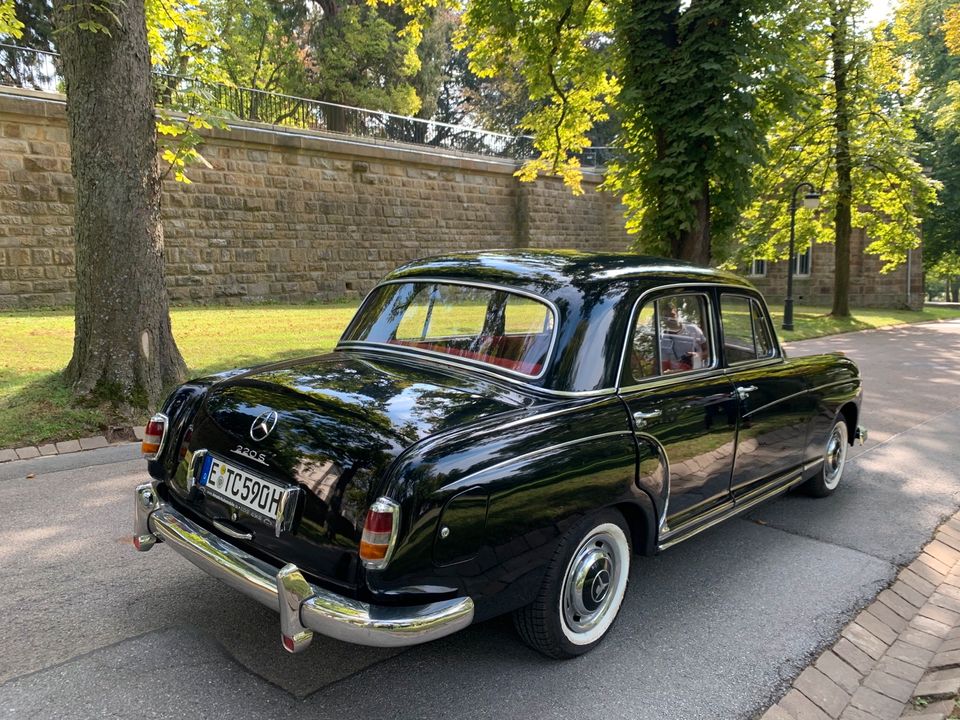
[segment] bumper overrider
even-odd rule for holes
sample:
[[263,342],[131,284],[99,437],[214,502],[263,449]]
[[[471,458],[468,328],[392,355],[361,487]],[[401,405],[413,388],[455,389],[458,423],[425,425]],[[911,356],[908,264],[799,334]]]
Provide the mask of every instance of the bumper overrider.
[[279,612],[282,644],[290,652],[299,652],[309,645],[315,632],[350,643],[380,647],[406,646],[427,642],[453,633],[470,625],[474,615],[474,604],[471,598],[465,597],[415,606],[376,606],[339,595],[309,583],[296,566],[291,563],[279,568],[249,554],[190,520],[158,496],[155,482],[137,486],[134,543],[139,551],[148,551],[156,542],[164,542],[202,570],[265,605]]

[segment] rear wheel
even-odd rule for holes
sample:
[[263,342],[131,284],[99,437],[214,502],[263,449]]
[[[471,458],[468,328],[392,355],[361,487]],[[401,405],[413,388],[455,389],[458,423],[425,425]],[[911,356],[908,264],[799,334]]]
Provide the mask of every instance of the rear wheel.
[[807,483],[808,492],[815,497],[825,497],[833,493],[839,484],[844,470],[846,455],[849,444],[849,431],[844,417],[838,417],[829,435],[825,446],[822,465],[817,475]]
[[514,621],[519,634],[527,644],[547,656],[558,659],[574,657],[586,653],[599,643],[613,624],[619,612],[627,587],[631,557],[629,529],[623,515],[613,510],[607,510],[588,518],[567,533],[556,550],[536,599],[529,605],[515,612]]

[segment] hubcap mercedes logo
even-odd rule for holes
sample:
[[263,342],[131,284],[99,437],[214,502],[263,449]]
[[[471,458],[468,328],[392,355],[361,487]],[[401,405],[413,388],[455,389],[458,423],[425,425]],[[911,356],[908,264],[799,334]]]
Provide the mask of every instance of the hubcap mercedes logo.
[[278,415],[276,411],[271,410],[261,413],[253,422],[250,429],[250,437],[255,441],[261,441],[267,437],[274,429],[278,420]]
[[595,577],[591,588],[591,592],[594,602],[600,602],[603,598],[606,592],[610,582],[610,578],[609,573],[605,570],[601,570]]

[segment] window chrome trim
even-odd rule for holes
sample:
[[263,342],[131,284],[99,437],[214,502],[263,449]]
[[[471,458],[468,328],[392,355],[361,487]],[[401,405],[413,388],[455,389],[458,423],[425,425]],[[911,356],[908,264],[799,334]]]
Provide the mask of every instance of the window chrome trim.
[[[687,289],[689,293],[674,293],[678,294],[704,294],[707,298],[711,336],[713,342],[717,338],[716,315],[712,310],[713,305],[709,290],[726,287],[738,288],[722,283],[714,283],[694,282],[692,283],[680,283],[657,286],[644,291],[635,302],[630,314],[622,347],[615,387],[617,394],[644,388],[658,387],[665,382],[664,375],[659,375],[625,387],[622,384],[628,348],[631,340],[639,309],[644,301],[650,296],[665,291]],[[720,368],[719,355],[713,347],[713,363],[710,367],[673,374],[667,376],[672,384],[673,378],[682,379],[698,378],[710,374]]]
[[[734,364],[725,361],[725,368],[737,370],[752,367],[757,367],[770,364],[774,361],[784,360],[783,351],[773,325],[772,317],[765,302],[761,303],[757,296],[753,294],[740,292],[731,292],[730,295],[738,295],[751,303],[757,303],[764,316],[766,327],[769,337],[773,343],[775,352],[773,356],[742,361]],[[722,312],[722,299],[723,289],[718,298],[718,315],[721,331],[723,331]],[[751,318],[751,327],[755,329]],[[726,360],[726,353],[724,349],[724,360]],[[756,348],[756,338],[754,344]]]
[[[443,284],[499,291],[524,297],[541,303],[547,307],[553,317],[553,324],[550,343],[539,373],[535,375],[514,371],[489,363],[440,352],[427,350],[413,346],[356,340],[345,341],[342,335],[335,349],[341,346],[361,346],[403,348],[406,354],[424,355],[455,359],[452,364],[457,365],[466,364],[470,367],[480,366],[491,369],[492,373],[496,375],[504,374],[528,380],[538,380],[543,378],[550,366],[558,339],[558,329],[560,318],[559,310],[555,303],[549,299],[528,290],[492,283],[427,276],[415,276],[410,278],[399,278],[386,280],[379,283],[365,296],[357,309],[362,308],[373,294],[386,285],[403,284]],[[354,323],[352,319],[348,329]]]

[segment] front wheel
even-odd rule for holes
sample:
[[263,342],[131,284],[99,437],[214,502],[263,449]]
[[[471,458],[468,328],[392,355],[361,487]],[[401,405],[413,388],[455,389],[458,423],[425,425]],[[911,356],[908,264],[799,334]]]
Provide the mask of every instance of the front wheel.
[[833,493],[839,484],[844,470],[846,455],[849,444],[848,428],[845,420],[841,416],[835,422],[828,437],[824,452],[822,465],[816,476],[806,483],[809,493],[815,497],[825,497]]
[[607,510],[587,518],[563,537],[549,566],[539,593],[533,603],[514,612],[515,626],[524,642],[543,654],[556,659],[569,658],[586,653],[600,642],[615,621],[625,596],[631,561],[629,529],[623,516],[615,510]]

